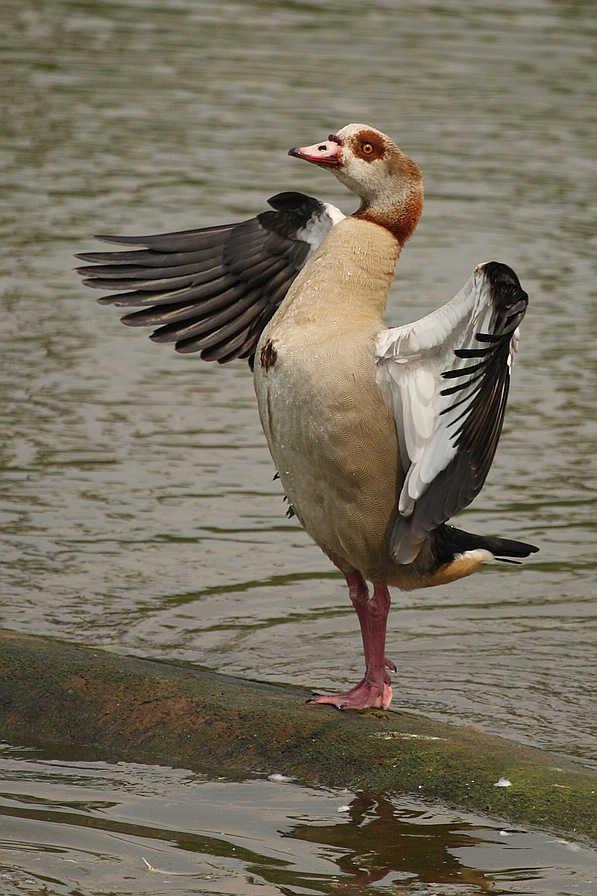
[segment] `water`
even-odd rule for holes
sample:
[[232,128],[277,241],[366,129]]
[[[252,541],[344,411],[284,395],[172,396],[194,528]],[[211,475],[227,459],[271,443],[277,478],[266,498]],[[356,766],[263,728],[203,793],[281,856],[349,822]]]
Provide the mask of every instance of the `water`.
[[277,894],[394,894],[398,896],[470,896],[490,893],[543,895],[557,892],[590,896],[595,890],[597,851],[553,836],[491,825],[486,820],[405,799],[396,802],[366,794],[299,788],[278,778],[236,783],[208,780],[181,770],[132,765],[46,760],[26,752],[6,749],[3,753],[3,778],[0,796],[0,889],[9,896],[49,893],[90,896],[101,893],[135,894],[236,894],[266,896]]
[[[91,234],[156,232],[240,219],[261,210],[267,197],[283,189],[302,189],[352,210],[352,199],[334,179],[285,155],[289,146],[312,142],[350,121],[365,121],[390,133],[422,166],[427,202],[421,224],[401,259],[388,319],[396,324],[418,317],[454,295],[479,261],[497,258],[514,266],[531,297],[501,445],[487,487],[461,519],[464,528],[526,539],[542,548],[523,568],[492,570],[447,588],[394,597],[388,649],[399,666],[394,701],[400,707],[565,753],[597,768],[595,524],[596,169],[595,158],[597,22],[592,3],[524,0],[515,4],[301,2],[52,2],[7,0],[2,7],[0,182],[2,474],[2,626],[129,653],[189,660],[236,675],[336,689],[354,682],[362,670],[357,628],[342,582],[293,521],[288,522],[257,418],[250,377],[243,363],[216,368],[149,343],[144,334],[121,327],[113,310],[99,307],[71,272],[73,252],[99,248]],[[85,772],[19,756],[3,760],[7,776],[28,767],[46,809],[55,787],[76,804]],[[157,825],[165,793],[182,785],[163,770],[135,769],[134,789]],[[39,842],[63,846],[66,864],[82,843],[83,826],[49,813]],[[116,856],[110,884],[93,861],[86,868],[83,892],[127,892],[122,857]],[[285,787],[286,798],[317,826],[320,795]],[[35,833],[26,815],[23,873],[34,872]],[[120,767],[104,766],[97,789],[120,789]],[[163,886],[135,857],[135,868],[147,893]],[[113,855],[93,825],[85,830],[94,854]],[[244,790],[257,805],[271,805],[262,781]],[[173,807],[169,825],[189,832],[185,814]],[[58,873],[48,892],[67,892],[71,878]],[[544,869],[546,892],[560,892],[558,876]],[[179,866],[175,847],[163,845],[168,870]],[[528,849],[540,865],[545,854],[529,833]],[[298,863],[304,873],[317,866],[313,851]],[[214,781],[196,786],[209,806]],[[412,886],[425,893],[426,879],[418,869]],[[148,798],[157,775],[160,782],[155,803]],[[125,798],[114,811],[129,813]],[[197,892],[197,883],[173,884]],[[565,853],[571,870],[578,854]],[[28,803],[19,783],[16,800]]]

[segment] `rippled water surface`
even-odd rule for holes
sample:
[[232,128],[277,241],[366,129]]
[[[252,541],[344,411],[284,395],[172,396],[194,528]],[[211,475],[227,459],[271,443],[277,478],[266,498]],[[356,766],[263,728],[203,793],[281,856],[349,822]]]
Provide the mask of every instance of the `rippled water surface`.
[[[597,22],[592,2],[526,0],[516,3],[272,2],[6,1],[2,9],[0,180],[2,487],[2,587],[0,626],[138,654],[188,660],[240,676],[326,688],[350,685],[360,674],[361,658],[356,621],[341,580],[285,511],[259,426],[247,365],[210,366],[148,342],[143,332],[128,331],[71,273],[73,252],[96,248],[92,234],[166,231],[240,219],[262,210],[267,197],[283,189],[303,189],[351,210],[355,202],[332,177],[287,157],[288,146],[313,142],[350,121],[364,121],[389,132],[424,169],[427,203],[421,224],[401,260],[387,320],[396,324],[420,316],[453,296],[478,262],[495,258],[514,266],[531,298],[502,441],[487,487],[460,519],[464,528],[534,541],[542,551],[519,568],[498,568],[448,587],[404,595],[395,592],[388,644],[397,666],[395,705],[571,755],[597,768],[595,557],[596,218]],[[357,867],[338,863],[333,837],[328,851],[297,846],[308,834],[276,842],[275,830],[347,830],[364,811],[369,834],[378,814],[418,826],[420,809],[362,807],[337,819],[338,796],[285,788],[281,809],[275,784],[224,785],[146,769],[52,767],[30,757],[9,754],[0,766],[16,784],[2,805],[15,872],[7,887],[36,893],[24,878],[44,874],[51,893],[77,892],[252,892],[250,878],[276,892],[325,892],[337,873],[356,886]],[[224,865],[228,889],[147,871],[139,855],[158,868],[197,875],[196,855],[211,823],[186,813],[191,791],[200,806],[234,805],[218,837],[250,836],[241,823],[245,801],[262,807],[268,819],[254,858]],[[274,879],[259,863],[273,863],[271,850],[280,850],[309,880]],[[491,842],[492,867],[507,867],[505,840],[489,829],[474,836]],[[426,836],[443,843],[453,823],[428,812]],[[428,867],[428,879],[417,865],[408,886],[451,886]],[[466,842],[475,869],[487,867],[467,831],[449,851]],[[176,794],[159,838],[155,830],[168,788]],[[562,892],[560,877],[544,870],[543,892]],[[87,883],[66,873],[79,849]],[[161,843],[150,853],[129,848],[136,836]],[[540,892],[529,885],[500,882],[507,892]],[[399,860],[383,854],[380,865],[398,875]],[[578,853],[567,852],[553,864],[573,868]],[[526,840],[532,855],[544,856],[539,841]],[[381,876],[384,886],[398,887],[402,878]],[[486,892],[474,876],[470,892]]]
[[400,896],[472,896],[491,893],[544,895],[559,893],[593,896],[597,853],[588,847],[551,836],[490,824],[484,819],[406,800],[394,801],[369,795],[294,787],[281,776],[239,783],[208,780],[184,771],[143,766],[44,760],[28,752],[4,749],[0,787],[0,892],[9,896],[52,893],[61,896],[97,894],[229,894],[247,896],[273,896],[277,894],[394,894]]

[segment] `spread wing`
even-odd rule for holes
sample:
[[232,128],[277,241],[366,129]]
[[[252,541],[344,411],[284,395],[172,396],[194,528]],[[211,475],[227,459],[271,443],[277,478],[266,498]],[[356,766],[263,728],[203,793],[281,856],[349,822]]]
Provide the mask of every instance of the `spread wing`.
[[415,558],[427,534],[467,506],[482,488],[494,457],[502,427],[509,388],[510,369],[519,341],[518,326],[524,316],[528,301],[515,273],[504,264],[491,262],[479,266],[458,295],[443,307],[412,324],[382,331],[377,342],[377,380],[395,417],[402,464],[405,475],[398,506],[399,514],[392,532],[391,553],[397,563],[410,563]]
[[99,299],[100,303],[121,306],[141,306],[142,310],[127,314],[121,319],[127,326],[151,326],[157,328],[150,337],[157,342],[173,342],[177,351],[184,353],[200,351],[203,360],[216,360],[221,363],[237,358],[248,358],[251,364],[261,332],[275,312],[297,274],[334,224],[345,217],[336,207],[299,193],[285,191],[267,200],[272,209],[240,223],[152,236],[134,237],[99,236],[103,241],[141,248],[124,251],[83,253],[76,257],[92,264],[77,269],[86,285],[112,293]]

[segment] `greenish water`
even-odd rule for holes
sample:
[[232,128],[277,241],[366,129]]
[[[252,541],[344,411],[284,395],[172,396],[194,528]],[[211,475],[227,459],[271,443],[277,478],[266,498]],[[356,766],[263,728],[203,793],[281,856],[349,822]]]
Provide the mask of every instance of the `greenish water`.
[[[282,189],[303,189],[351,211],[352,199],[335,180],[286,156],[287,147],[316,140],[350,121],[364,121],[387,131],[423,167],[427,205],[419,228],[401,260],[388,320],[396,324],[420,316],[454,295],[478,262],[495,258],[514,266],[530,296],[502,442],[486,489],[461,519],[464,528],[526,539],[542,549],[521,568],[492,570],[447,588],[394,597],[388,648],[396,662],[395,705],[574,756],[597,767],[595,560],[596,181],[597,23],[592,3],[525,0],[519,3],[269,2],[8,2],[0,12],[0,167],[1,354],[2,587],[1,626],[139,654],[189,660],[233,674],[324,688],[347,686],[359,677],[361,660],[356,622],[341,581],[293,521],[288,521],[258,423],[250,377],[243,363],[214,368],[148,342],[143,332],[128,331],[72,274],[74,252],[96,248],[92,234],[166,231],[239,219],[261,211],[267,197]],[[24,876],[60,842],[66,858],[48,892],[74,892],[68,858],[97,827],[50,812],[54,781],[65,799],[78,803],[79,771],[68,768],[55,782],[52,766],[18,756],[0,765],[16,784],[7,803],[29,804],[18,775],[28,769],[45,808],[29,841],[10,813],[0,819],[21,844]],[[99,789],[119,789],[113,814],[128,816],[128,794],[154,792],[152,829],[173,781],[163,772],[136,770],[133,787],[120,791],[118,768],[103,767]],[[115,878],[102,878],[106,863],[89,859],[79,892],[137,892],[119,848],[131,842],[128,832],[113,847]],[[544,866],[542,885],[500,881],[503,892],[561,893],[539,843],[531,840],[529,867]],[[282,797],[318,831],[318,797],[287,786]],[[290,850],[301,873],[312,874],[315,850],[305,855],[267,829],[263,850]],[[408,893],[449,886],[429,866],[429,878],[416,866]],[[272,792],[256,782],[246,791],[266,815]],[[173,808],[167,825],[183,834],[195,828]],[[244,865],[228,891],[248,893],[250,873]],[[270,892],[310,892],[298,880],[274,883]],[[174,891],[147,871],[142,892]],[[356,869],[338,865],[343,887],[359,887]],[[363,852],[374,855],[380,846],[365,823]],[[508,855],[498,834],[492,853],[506,868]],[[178,867],[178,849],[166,838],[166,858]],[[174,886],[204,892],[181,877]],[[378,877],[395,893],[399,880]],[[572,877],[576,852],[565,852]],[[485,892],[475,878],[469,892]],[[98,835],[94,856],[106,847]]]

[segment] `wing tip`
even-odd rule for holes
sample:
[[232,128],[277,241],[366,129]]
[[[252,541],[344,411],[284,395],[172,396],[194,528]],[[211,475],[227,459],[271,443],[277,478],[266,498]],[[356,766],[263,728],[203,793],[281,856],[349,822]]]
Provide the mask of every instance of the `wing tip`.
[[496,261],[491,261],[478,265],[476,271],[482,274],[488,281],[493,293],[515,295],[519,299],[523,299],[528,303],[528,295],[522,286],[519,278],[515,271],[510,266],[505,263]]

